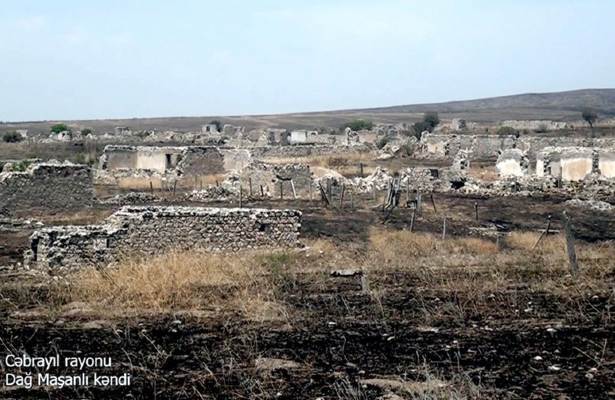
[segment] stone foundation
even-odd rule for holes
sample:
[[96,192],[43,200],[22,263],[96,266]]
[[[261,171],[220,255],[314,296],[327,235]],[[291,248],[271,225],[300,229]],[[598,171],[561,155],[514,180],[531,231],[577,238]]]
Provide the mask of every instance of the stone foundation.
[[25,264],[32,267],[54,269],[59,268],[72,269],[89,266],[102,266],[128,258],[141,258],[160,254],[172,250],[202,249],[214,251],[297,246],[301,222],[301,212],[293,210],[244,209],[232,209],[189,207],[143,207],[127,206],[110,216],[104,224],[92,226],[65,226],[44,228],[33,233],[31,237],[30,249],[25,253]]

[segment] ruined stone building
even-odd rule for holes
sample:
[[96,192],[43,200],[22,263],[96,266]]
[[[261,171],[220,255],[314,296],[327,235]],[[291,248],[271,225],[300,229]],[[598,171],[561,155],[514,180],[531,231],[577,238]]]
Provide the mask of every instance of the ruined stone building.
[[91,206],[94,201],[93,179],[91,170],[87,165],[41,163],[37,163],[29,166],[25,172],[6,172],[0,173],[0,214],[13,214],[18,211],[23,212],[30,212],[35,209],[40,210],[71,210],[80,209]]
[[124,207],[109,217],[103,225],[81,226],[64,226],[44,228],[35,232],[31,237],[30,248],[24,256],[26,264],[36,268],[80,268],[88,266],[100,266],[126,259],[132,259],[160,254],[173,250],[207,250],[211,251],[297,246],[302,213],[294,210],[232,209],[189,207]]

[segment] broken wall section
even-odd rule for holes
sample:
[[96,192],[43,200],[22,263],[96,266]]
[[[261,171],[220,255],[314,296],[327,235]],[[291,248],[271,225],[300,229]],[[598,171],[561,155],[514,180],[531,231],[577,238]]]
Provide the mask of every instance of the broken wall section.
[[92,206],[94,202],[93,178],[91,168],[85,165],[69,164],[39,163],[29,166],[25,172],[6,172],[0,173],[0,214],[6,214],[11,215],[17,212],[29,212],[33,210],[74,210]]
[[51,227],[35,231],[31,238],[30,248],[24,256],[26,265],[38,268],[63,269],[72,269],[90,266],[98,266],[120,261],[126,258],[144,257],[162,254],[171,250],[185,250],[200,249],[212,251],[234,250],[258,248],[292,247],[297,245],[301,223],[301,212],[296,210],[232,209],[192,207],[139,207],[129,206],[123,208],[109,217],[103,225]]

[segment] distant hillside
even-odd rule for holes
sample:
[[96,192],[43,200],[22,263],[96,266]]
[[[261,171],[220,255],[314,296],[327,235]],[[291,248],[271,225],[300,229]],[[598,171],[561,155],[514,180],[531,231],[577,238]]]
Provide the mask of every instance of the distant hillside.
[[474,112],[488,110],[496,110],[503,111],[515,109],[525,110],[535,108],[553,111],[578,111],[585,107],[590,107],[601,113],[610,114],[615,114],[615,89],[584,89],[572,91],[549,93],[532,93],[481,99],[431,104],[408,105],[367,109],[362,111],[373,112],[408,112],[412,113],[430,111],[436,111],[444,113]]
[[[370,119],[377,123],[386,123],[415,122],[427,111],[438,111],[442,119],[463,118],[469,121],[492,123],[504,120],[533,120],[542,119],[566,121],[581,120],[581,110],[587,106],[597,110],[601,118],[615,116],[615,89],[588,89],[573,91],[537,94],[527,94],[472,100],[430,104],[407,105],[365,109],[267,115],[243,116],[225,116],[115,119],[99,120],[63,121],[77,128],[82,127],[94,128],[97,133],[110,132],[116,126],[125,126],[137,130],[151,129],[162,130],[199,131],[202,125],[216,119],[224,123],[244,126],[249,129],[266,127],[301,128],[337,127],[355,118]],[[0,132],[18,128],[28,128],[34,133],[48,133],[50,125],[59,121],[41,121],[37,122],[8,123],[0,125]]]

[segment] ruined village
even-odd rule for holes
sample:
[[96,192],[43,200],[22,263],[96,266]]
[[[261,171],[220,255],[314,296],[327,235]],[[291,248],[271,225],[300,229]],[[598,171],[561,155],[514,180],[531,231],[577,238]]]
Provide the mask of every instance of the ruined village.
[[613,391],[613,266],[615,230],[615,119],[580,109],[564,120],[473,120],[430,111],[408,115],[405,122],[351,118],[327,127],[243,126],[214,118],[191,129],[162,129],[125,126],[92,127],[79,121],[0,125],[5,139],[0,148],[0,311],[0,343],[13,351],[41,352],[52,342],[58,354],[70,353],[77,342],[81,351],[114,358],[112,371],[132,374],[132,387],[2,387],[0,397],[35,398],[40,395],[90,395],[115,397],[146,392],[148,398],[478,399],[483,398],[600,398]]

